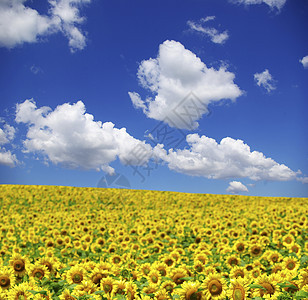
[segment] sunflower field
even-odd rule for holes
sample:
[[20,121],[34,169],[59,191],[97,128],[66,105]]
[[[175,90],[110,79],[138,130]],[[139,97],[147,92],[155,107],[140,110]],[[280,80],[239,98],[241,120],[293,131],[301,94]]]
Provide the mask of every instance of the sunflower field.
[[200,194],[116,189],[83,188],[52,186],[33,186],[1,185],[0,204],[1,209],[0,238],[0,299],[93,299],[146,300],[183,299],[188,300],[215,299],[308,299],[308,198],[279,198]]

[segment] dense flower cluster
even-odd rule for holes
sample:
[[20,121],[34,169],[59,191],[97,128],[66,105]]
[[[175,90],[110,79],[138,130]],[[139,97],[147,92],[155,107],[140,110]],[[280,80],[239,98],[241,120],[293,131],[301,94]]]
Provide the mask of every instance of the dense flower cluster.
[[243,300],[248,299],[308,299],[308,198],[270,198],[147,191],[41,186],[21,186],[1,185],[0,201],[1,210],[0,239],[0,299],[117,299],[140,300],[189,299],[193,300],[210,299],[214,300],[225,299]]

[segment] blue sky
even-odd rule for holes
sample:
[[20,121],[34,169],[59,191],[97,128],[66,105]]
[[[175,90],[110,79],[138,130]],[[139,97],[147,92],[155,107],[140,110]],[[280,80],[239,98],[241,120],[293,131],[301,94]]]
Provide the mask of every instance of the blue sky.
[[102,179],[110,187],[129,186],[136,189],[142,189],[221,194],[228,193],[263,196],[291,196],[304,197],[308,195],[307,124],[308,41],[306,32],[308,23],[308,2],[304,0],[189,0],[140,1],[66,0],[45,1],[4,0],[0,4],[0,104],[1,108],[0,139],[0,184],[36,184],[82,186],[97,186]]

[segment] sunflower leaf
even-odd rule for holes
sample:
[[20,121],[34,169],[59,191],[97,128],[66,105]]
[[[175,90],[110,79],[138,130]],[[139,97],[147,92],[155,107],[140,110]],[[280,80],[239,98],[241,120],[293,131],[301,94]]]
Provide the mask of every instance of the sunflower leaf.
[[265,289],[262,285],[256,284],[250,284],[249,287],[253,289],[257,288],[260,289],[265,290],[266,292],[266,287]]

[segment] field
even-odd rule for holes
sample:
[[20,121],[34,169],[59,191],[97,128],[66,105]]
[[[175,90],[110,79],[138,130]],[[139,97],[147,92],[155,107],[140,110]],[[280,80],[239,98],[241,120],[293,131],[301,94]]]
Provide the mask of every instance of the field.
[[195,299],[308,299],[308,198],[271,198],[148,191],[42,186],[24,186],[2,185],[0,197],[1,214],[0,271],[0,299],[146,299]]

